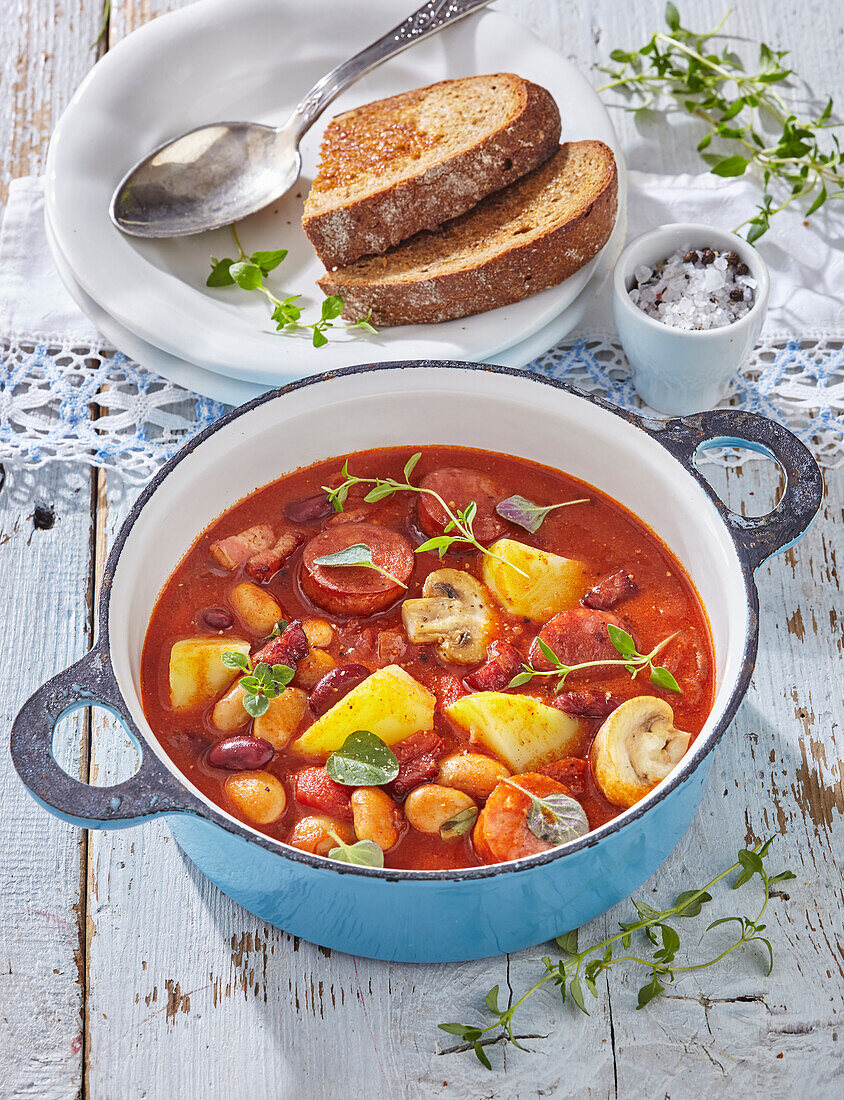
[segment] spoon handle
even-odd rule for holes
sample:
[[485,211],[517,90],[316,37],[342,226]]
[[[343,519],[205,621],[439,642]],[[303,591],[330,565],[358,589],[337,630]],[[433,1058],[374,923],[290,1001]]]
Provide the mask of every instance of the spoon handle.
[[430,0],[380,38],[321,78],[299,103],[291,120],[296,128],[297,139],[306,132],[327,107],[346,87],[377,66],[411,46],[488,4],[492,0]]

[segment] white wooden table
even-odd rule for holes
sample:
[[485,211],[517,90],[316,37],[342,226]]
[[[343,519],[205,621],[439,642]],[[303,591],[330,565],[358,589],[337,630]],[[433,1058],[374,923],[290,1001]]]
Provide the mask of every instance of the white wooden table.
[[[802,544],[759,571],[762,617],[759,661],[750,691],[716,758],[713,776],[695,823],[674,854],[639,894],[667,898],[728,866],[740,846],[774,833],[777,862],[798,875],[777,894],[768,921],[777,967],[767,979],[752,952],[677,985],[641,1013],[635,1010],[637,982],[614,973],[588,1019],[543,992],[516,1027],[531,1053],[490,1045],[491,1074],[435,1026],[442,1020],[482,1019],[482,997],[493,983],[516,995],[540,975],[542,948],[471,964],[423,967],[377,963],[331,953],[266,926],[223,896],[181,856],[163,823],[120,832],[85,834],[37,809],[14,775],[5,742],[0,749],[0,1097],[201,1098],[466,1097],[772,1097],[844,1095],[844,739],[841,695],[844,609],[835,559],[844,550],[844,494],[841,473],[827,476],[828,496],[819,521]],[[80,656],[93,640],[96,576],[128,503],[117,482],[76,467],[53,467],[36,474],[8,470],[0,496],[0,570],[3,616],[0,674],[3,738],[20,703],[36,685]],[[51,128],[99,52],[180,0],[113,0],[106,42],[91,51],[100,23],[100,0],[6,0],[0,15],[0,183],[41,170]],[[503,0],[499,3],[592,74],[614,46],[640,45],[661,20],[662,0]],[[838,6],[823,0],[741,0],[730,22],[733,32],[793,50],[794,65],[817,94],[840,91],[842,28]],[[61,758],[70,771],[102,784],[131,774],[134,754],[111,722],[70,718],[57,736]],[[661,126],[639,128],[619,112],[615,117],[632,167],[698,170],[689,143],[665,141]],[[717,482],[731,506],[765,512],[776,497],[775,477],[757,461]],[[703,28],[719,21],[727,0],[699,0],[686,17]],[[581,933],[597,939],[632,911],[625,902]],[[54,505],[56,521],[50,530],[33,528],[37,500]]]

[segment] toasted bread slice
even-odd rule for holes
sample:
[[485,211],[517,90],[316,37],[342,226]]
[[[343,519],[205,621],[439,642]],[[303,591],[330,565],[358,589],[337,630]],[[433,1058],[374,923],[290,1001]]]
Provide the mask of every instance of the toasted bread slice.
[[421,233],[382,256],[368,257],[323,276],[318,283],[325,293],[344,297],[344,316],[354,321],[371,313],[372,323],[379,327],[421,323],[435,323],[483,312],[513,303],[563,281],[595,256],[607,241],[614,225],[617,207],[617,172],[612,150],[597,140],[563,144],[552,158],[525,178],[486,198],[467,213],[430,233]]
[[561,126],[558,108],[548,91],[515,75],[505,73],[445,81],[363,106],[337,117],[327,126],[322,145],[320,166],[304,207],[303,227],[326,268],[349,263],[364,255],[379,253],[422,230],[431,229],[467,211],[484,196],[507,185],[548,159],[557,147]]

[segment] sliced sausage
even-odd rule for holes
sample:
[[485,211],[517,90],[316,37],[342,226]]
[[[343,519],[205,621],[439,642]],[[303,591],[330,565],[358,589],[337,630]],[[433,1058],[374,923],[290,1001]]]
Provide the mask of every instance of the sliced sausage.
[[[501,782],[493,790],[478,818],[473,833],[473,841],[476,852],[486,865],[521,858],[549,850],[554,846],[538,837],[527,827],[527,815],[533,804],[528,795],[505,782]],[[525,773],[511,777],[519,786],[539,796],[560,793],[572,795],[571,791],[563,784],[547,776],[536,773]]]
[[586,593],[581,602],[585,607],[600,610],[609,610],[636,592],[637,587],[631,574],[624,570],[619,571],[601,580]]
[[404,590],[400,585],[372,568],[364,566],[328,566],[315,564],[315,559],[334,554],[358,543],[368,545],[374,562],[404,584],[408,582],[414,567],[414,555],[410,544],[402,535],[378,524],[356,523],[326,529],[312,539],[303,550],[301,578],[302,589],[315,604],[334,614],[344,616],[366,616],[382,610],[400,597]]
[[571,716],[584,718],[601,719],[605,718],[620,705],[621,699],[609,692],[589,689],[568,691],[555,696],[551,704]]
[[471,691],[503,691],[522,667],[522,658],[518,651],[508,643],[503,641],[494,641],[487,648],[487,662],[464,679],[463,683]]
[[[455,513],[466,508],[472,500],[478,507],[473,522],[473,530],[476,537],[481,543],[491,543],[505,533],[506,525],[495,511],[500,495],[495,483],[487,476],[477,471],[461,468],[443,468],[426,475],[420,483],[420,487],[437,493]],[[442,535],[450,519],[437,499],[428,493],[421,493],[417,502],[417,518],[420,529],[429,537]]]
[[[547,645],[563,664],[572,665],[601,660],[618,659],[620,655],[611,642],[607,628],[608,623],[623,629],[622,621],[615,614],[584,608],[576,608],[558,613],[541,629],[530,650],[530,662],[535,669],[545,671],[554,667],[541,651],[538,644],[539,638]],[[589,670],[591,676],[597,675],[602,671],[598,668]]]

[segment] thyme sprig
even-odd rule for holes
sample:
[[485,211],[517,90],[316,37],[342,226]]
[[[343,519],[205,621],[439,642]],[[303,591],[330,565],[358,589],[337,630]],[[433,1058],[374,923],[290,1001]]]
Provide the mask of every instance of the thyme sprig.
[[[264,278],[284,261],[288,253],[286,249],[254,252],[248,255],[243,248],[235,226],[231,224],[230,228],[238,253],[236,258],[211,259],[211,271],[205,285],[214,288],[236,285],[243,290],[261,292],[272,305],[271,319],[276,323],[277,331],[287,334],[310,330],[313,347],[318,348],[328,344],[327,331],[333,327],[344,306],[342,297],[335,295],[328,296],[322,303],[319,318],[313,322],[302,322],[303,308],[297,304],[303,295],[297,293],[280,300],[264,283]],[[348,324],[338,322],[342,327],[359,329],[370,334],[377,334],[377,330],[370,322],[371,311],[364,317]]]
[[640,654],[631,635],[613,624],[607,624],[608,634],[615,649],[621,655],[621,659],[603,659],[571,665],[565,665],[543,639],[537,638],[538,647],[544,656],[554,667],[549,670],[537,670],[526,664],[522,665],[522,671],[516,674],[507,686],[511,688],[522,686],[537,677],[558,677],[555,693],[561,693],[567,679],[571,673],[587,668],[610,666],[623,666],[635,680],[640,673],[647,670],[651,682],[656,686],[679,693],[681,689],[672,673],[664,667],[654,665],[654,659],[677,635],[678,631],[662,640],[647,654]]
[[[612,79],[598,91],[616,90],[632,101],[627,109],[636,111],[673,101],[709,127],[697,147],[712,173],[723,177],[738,176],[754,171],[762,176],[763,195],[755,214],[736,227],[736,232],[745,228],[748,242],[754,242],[768,230],[772,218],[800,197],[807,204],[807,218],[830,200],[844,197],[844,156],[834,133],[824,140],[826,132],[843,124],[832,120],[833,103],[831,97],[817,117],[801,118],[791,111],[776,87],[787,81],[794,71],[786,66],[788,51],[776,50],[761,42],[755,71],[748,71],[728,45],[716,52],[712,44],[729,16],[729,12],[714,29],[698,33],[683,26],[677,7],[669,1],[664,11],[668,31],[656,31],[645,45],[635,50],[614,49],[610,55],[617,67],[600,69]],[[708,151],[715,141],[722,152]]]
[[[642,967],[648,972],[648,980],[639,988],[637,1008],[641,1009],[661,994],[677,975],[700,971],[717,964],[747,944],[763,944],[767,957],[766,976],[772,972],[774,959],[771,941],[763,935],[766,925],[762,922],[770,900],[772,887],[796,876],[787,870],[771,876],[764,863],[774,838],[770,838],[761,845],[739,851],[737,861],[700,888],[683,891],[671,906],[659,911],[643,901],[633,900],[639,920],[618,923],[620,931],[580,950],[577,930],[561,934],[555,941],[565,957],[556,961],[549,956],[542,958],[545,974],[509,1007],[503,1009],[498,1006],[499,986],[494,986],[485,997],[485,1005],[494,1018],[487,1026],[461,1023],[445,1023],[438,1025],[440,1029],[469,1043],[479,1061],[488,1069],[492,1068],[483,1043],[502,1040],[524,1050],[513,1030],[513,1018],[521,1006],[549,981],[556,986],[563,1001],[569,998],[580,1011],[588,1014],[584,989],[598,998],[597,979],[622,963]],[[705,931],[736,924],[736,937],[732,943],[711,955],[678,965],[674,962],[681,945],[681,933],[674,925],[675,920],[697,917],[712,898],[711,889],[737,871],[732,890],[738,890],[757,875],[763,883],[763,898],[756,916],[732,915],[712,921]],[[634,936],[638,942],[634,953],[627,953],[633,945]]]
[[[363,478],[350,474],[346,460],[341,472],[344,481],[335,488],[322,486],[336,512],[341,513],[351,487],[360,484],[368,484],[374,486],[363,498],[365,502],[372,503],[392,497],[398,492],[410,492],[429,495],[436,499],[448,518],[443,535],[432,537],[416,548],[415,552],[436,551],[441,559],[454,544],[464,544],[472,546],[483,554],[515,570],[528,579],[528,574],[518,567],[482,545],[474,534],[473,524],[477,509],[476,501],[470,501],[464,509],[453,511],[435,490],[411,484],[410,477],[422,454],[418,451],[405,463],[403,483],[394,478]],[[456,530],[459,534],[451,535],[447,533]]]

